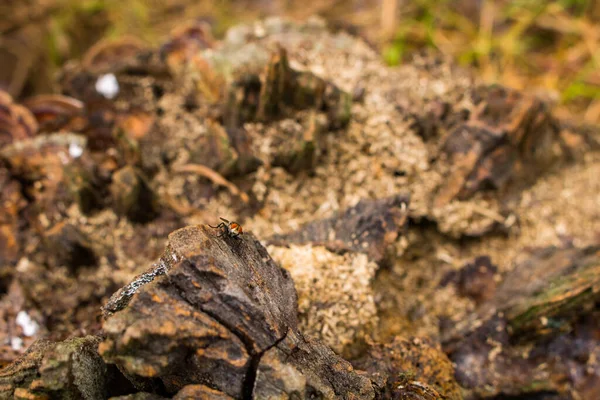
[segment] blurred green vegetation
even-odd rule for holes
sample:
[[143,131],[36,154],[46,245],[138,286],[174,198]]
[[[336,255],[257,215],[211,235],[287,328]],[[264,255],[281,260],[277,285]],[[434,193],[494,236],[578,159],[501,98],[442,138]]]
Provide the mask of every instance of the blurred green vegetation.
[[211,23],[216,37],[223,35],[227,28],[237,23],[246,22],[269,15],[282,15],[300,20],[317,13],[329,20],[334,27],[349,28],[363,36],[380,51],[387,64],[396,65],[407,59],[411,52],[425,48],[434,49],[455,59],[458,63],[474,67],[484,81],[532,91],[541,91],[559,104],[558,110],[570,116],[574,113],[591,122],[600,123],[600,0],[518,0],[514,1],[468,0],[455,1],[439,0],[216,0],[43,0],[57,3],[48,19],[47,58],[54,69],[70,59],[80,57],[92,44],[101,39],[134,36],[151,45],[157,44],[175,27],[195,18],[202,18]]
[[453,1],[417,0],[404,3],[395,35],[383,45],[383,56],[388,64],[396,65],[415,49],[432,48],[449,55],[462,64],[475,67],[486,82],[499,83],[520,89],[542,90],[567,110],[583,114],[584,118],[591,122],[600,122],[600,3],[590,0],[561,0],[555,2],[539,0],[497,1]]

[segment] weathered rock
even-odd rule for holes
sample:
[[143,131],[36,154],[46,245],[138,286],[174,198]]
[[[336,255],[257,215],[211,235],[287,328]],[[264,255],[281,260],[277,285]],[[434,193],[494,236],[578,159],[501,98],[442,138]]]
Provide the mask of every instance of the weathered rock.
[[107,317],[125,308],[135,293],[144,285],[151,282],[158,277],[166,274],[168,266],[162,259],[159,263],[152,266],[147,270],[137,276],[128,284],[120,289],[111,296],[107,303],[103,306],[102,310],[105,317]]
[[12,398],[47,399],[51,398],[95,400],[106,397],[107,390],[106,377],[106,366],[96,351],[100,338],[89,336],[84,338],[76,338],[58,343],[53,343],[46,341],[39,341],[32,345],[25,355],[0,372],[0,398]]
[[249,358],[242,342],[234,335],[224,328],[214,319],[205,314],[195,311],[191,305],[186,303],[182,304],[157,287],[155,292],[151,286],[160,286],[152,282],[148,291],[135,296],[125,310],[115,314],[103,325],[108,338],[100,347],[100,352],[108,362],[115,363],[128,374],[139,377],[160,379],[168,392],[175,393],[185,385],[207,381],[233,395],[240,396]]
[[387,249],[397,238],[407,219],[407,213],[409,197],[405,195],[398,195],[388,198],[376,200],[363,200],[353,207],[333,218],[309,223],[292,233],[272,236],[267,242],[274,245],[305,244],[322,245],[334,251],[349,251],[365,253],[374,261],[379,262],[385,258]]
[[461,390],[453,376],[454,372],[452,364],[445,354],[429,340],[421,338],[414,338],[407,340],[397,338],[388,344],[376,344],[370,348],[367,355],[354,363],[358,368],[363,369],[370,374],[372,381],[377,382],[378,398],[427,400],[444,399],[462,399]]
[[188,384],[206,384],[236,398],[245,396],[253,390],[261,357],[269,350],[279,345],[284,352],[306,354],[295,362],[293,355],[290,362],[303,374],[319,394],[342,392],[353,393],[361,398],[372,398],[369,381],[356,375],[350,366],[334,373],[330,369],[336,365],[346,363],[322,344],[307,342],[297,330],[296,295],[291,277],[277,266],[257,240],[247,235],[239,239],[217,237],[218,232],[204,226],[182,228],[172,233],[166,251],[153,271],[140,278],[128,288],[116,294],[107,307],[108,317],[103,326],[107,337],[100,347],[100,352],[107,361],[116,363],[126,373],[135,377],[160,380],[168,393],[174,394]]

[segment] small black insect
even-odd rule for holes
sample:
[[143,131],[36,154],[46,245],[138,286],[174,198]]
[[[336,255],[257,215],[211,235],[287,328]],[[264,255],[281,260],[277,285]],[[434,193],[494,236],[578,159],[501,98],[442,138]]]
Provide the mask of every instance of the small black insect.
[[221,229],[221,234],[218,235],[219,238],[224,236],[236,239],[241,240],[240,235],[244,234],[242,226],[235,222],[231,222],[221,217],[219,218],[224,222],[222,222],[216,226],[208,225],[212,228]]

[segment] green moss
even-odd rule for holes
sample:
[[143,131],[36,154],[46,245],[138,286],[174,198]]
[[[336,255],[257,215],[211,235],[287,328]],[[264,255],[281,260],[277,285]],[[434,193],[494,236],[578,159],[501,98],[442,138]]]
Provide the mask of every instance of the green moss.
[[542,331],[564,330],[569,329],[571,321],[575,320],[582,311],[600,299],[600,276],[599,272],[600,266],[593,263],[589,263],[575,267],[567,276],[560,276],[550,282],[546,288],[538,293],[525,304],[509,312],[509,324],[513,332],[513,336],[524,337],[534,335]]

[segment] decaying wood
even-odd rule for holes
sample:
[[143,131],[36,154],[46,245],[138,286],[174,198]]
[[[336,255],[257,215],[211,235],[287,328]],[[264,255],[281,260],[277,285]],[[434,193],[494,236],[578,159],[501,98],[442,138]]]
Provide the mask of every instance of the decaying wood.
[[0,398],[7,399],[11,398],[22,399],[49,399],[53,398],[94,400],[107,397],[107,368],[96,350],[101,338],[90,336],[86,337],[70,339],[64,342],[57,343],[41,340],[32,345],[24,356],[0,372]]
[[241,60],[240,65],[236,65],[235,56],[229,62],[232,68],[239,68],[241,74],[231,86],[225,107],[225,126],[229,128],[239,126],[245,122],[256,120],[265,121],[284,116],[291,110],[308,108],[318,111],[326,112],[329,125],[334,128],[344,127],[349,123],[352,100],[352,96],[332,83],[324,80],[311,72],[305,71],[297,71],[290,67],[287,51],[284,47],[280,47],[271,53],[268,62],[249,73],[243,68],[245,61]]
[[180,166],[173,168],[177,172],[189,172],[197,174],[206,177],[214,183],[224,186],[234,195],[239,197],[244,203],[248,203],[249,201],[248,195],[246,193],[242,192],[232,183],[228,181],[223,177],[219,174],[213,170],[205,166],[197,164],[188,164]]
[[460,295],[473,299],[476,303],[480,303],[493,297],[495,293],[497,284],[496,278],[497,276],[497,267],[491,263],[490,257],[481,256],[468,263],[458,271],[452,271],[442,279],[441,286],[445,286],[451,283],[455,284]]
[[[250,235],[244,235],[242,239],[216,237],[219,231],[205,226],[181,228],[170,235],[167,249],[152,273],[157,277],[152,282],[117,293],[109,303],[110,312],[103,326],[107,337],[100,347],[100,352],[107,361],[116,363],[126,373],[144,379],[159,379],[168,392],[173,394],[188,384],[205,383],[235,398],[241,398],[256,390],[271,386],[285,394],[288,386],[278,381],[281,368],[295,370],[305,384],[288,389],[306,397],[310,388],[324,396],[347,393],[362,398],[373,398],[374,394],[369,380],[356,374],[348,363],[321,344],[305,339],[297,329],[296,293],[290,276],[277,266],[257,240]],[[261,359],[270,350],[278,354],[274,358]],[[262,368],[271,371],[274,376],[257,373]],[[257,375],[262,383],[254,389]]]
[[447,180],[440,189],[435,200],[436,206],[441,206],[456,198],[463,200],[471,197],[478,191],[489,188],[500,189],[512,178],[523,174],[526,169],[528,174],[547,167],[557,153],[551,148],[558,138],[559,127],[557,121],[552,117],[546,104],[532,96],[524,95],[516,91],[499,87],[482,88],[473,95],[477,107],[467,120],[456,125],[443,140],[442,151],[449,159],[451,165]]
[[273,236],[268,240],[268,244],[283,245],[290,243],[301,244],[309,243],[317,245],[323,245],[335,251],[350,251],[366,253],[375,261],[379,262],[385,258],[387,247],[395,241],[407,220],[409,196],[405,195],[396,195],[386,199],[360,201],[357,205],[332,218],[309,223],[292,233]]
[[[213,400],[233,400],[233,398],[219,391],[203,385],[187,385],[171,398],[174,400],[190,400],[194,399]],[[165,397],[159,395],[147,392],[139,392],[133,394],[115,397],[111,397],[110,400],[164,400],[169,398]]]
[[450,361],[440,348],[437,348],[433,341],[420,338],[404,339],[396,338],[391,343],[383,344],[373,344],[364,357],[354,362],[356,366],[366,371],[379,388],[381,398],[426,400],[445,399],[462,399],[460,389],[454,378],[454,371]]
[[[550,248],[539,250],[528,260],[520,264],[506,276],[493,297],[481,305],[475,317],[468,320],[464,326],[459,325],[444,347],[456,365],[456,373],[460,384],[480,394],[509,393],[520,393],[539,390],[562,391],[564,383],[560,379],[570,367],[575,371],[589,370],[583,375],[572,374],[569,383],[580,390],[598,382],[599,371],[597,365],[589,364],[588,360],[600,353],[600,341],[590,333],[598,327],[595,308],[600,298],[600,247],[593,246],[584,248]],[[585,357],[578,357],[576,352],[566,350],[576,343],[587,349]]]

